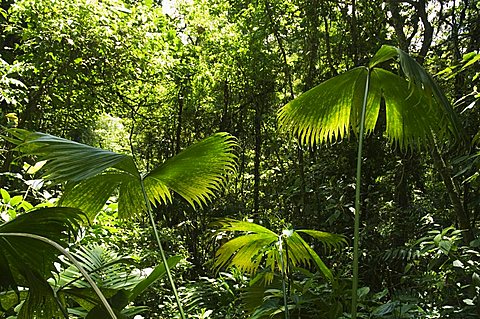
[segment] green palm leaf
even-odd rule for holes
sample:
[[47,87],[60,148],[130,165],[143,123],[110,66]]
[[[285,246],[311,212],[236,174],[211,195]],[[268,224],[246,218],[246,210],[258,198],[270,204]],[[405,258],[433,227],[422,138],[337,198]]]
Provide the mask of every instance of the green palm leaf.
[[[281,269],[281,265],[280,252],[286,257],[288,256],[288,264],[292,266],[309,266],[313,263],[324,276],[330,280],[334,280],[331,272],[318,255],[301,237],[299,233],[303,232],[319,240],[326,245],[330,247],[339,247],[346,242],[343,236],[312,230],[285,230],[281,236],[262,226],[254,223],[229,219],[225,219],[212,224],[220,228],[216,232],[246,232],[246,234],[236,237],[225,243],[217,250],[213,266],[215,269],[236,267],[243,272],[253,274],[257,272],[260,265],[264,262],[266,268],[272,272],[276,269]],[[285,251],[279,251],[280,241],[283,241],[283,246]],[[265,278],[272,278],[272,275]]]
[[119,188],[119,217],[126,218],[139,215],[147,209],[142,194],[142,179],[149,199],[152,203],[167,203],[171,201],[171,190],[175,191],[193,206],[201,206],[213,197],[214,191],[218,190],[223,184],[227,173],[235,172],[235,163],[236,157],[233,153],[236,144],[232,136],[226,133],[218,133],[191,146],[165,162],[142,178],[134,163],[132,157],[93,147],[42,133],[33,133],[18,129],[8,131],[16,138],[8,140],[18,144],[17,149],[28,155],[37,155],[39,160],[47,161],[43,167],[45,177],[53,180],[69,182],[58,205],[78,208],[85,212],[90,219],[94,218],[115,190]]
[[30,238],[8,236],[8,234],[25,233],[41,236],[55,241],[66,247],[67,241],[77,228],[82,220],[82,213],[76,209],[70,208],[57,207],[53,208],[40,208],[24,214],[0,226],[0,291],[7,291],[12,289],[18,292],[18,286],[29,287],[27,298],[21,309],[18,318],[57,318],[61,316],[53,291],[46,280],[51,277],[56,270],[54,263],[59,261],[59,252],[46,243]]
[[22,130],[15,129],[9,131],[13,138],[6,137],[9,141],[18,145],[17,149],[28,155],[36,155],[47,163],[43,167],[47,178],[58,181],[67,181],[71,184],[65,189],[61,204],[81,208],[88,214],[89,218],[93,218],[114,189],[119,188],[119,217],[126,218],[135,216],[143,212],[148,212],[161,254],[179,309],[181,317],[185,317],[156,228],[150,203],[166,202],[171,200],[170,190],[177,192],[193,206],[201,206],[213,197],[213,192],[222,186],[226,178],[226,174],[235,170],[235,161],[236,157],[233,153],[236,144],[232,136],[226,133],[218,133],[190,147],[168,160],[155,170],[144,176],[138,170],[132,157],[85,145],[42,133],[32,133]]
[[38,156],[38,160],[45,160],[46,162],[42,169],[46,172],[45,178],[57,181],[71,181],[76,182],[90,178],[104,171],[108,168],[113,167],[134,175],[138,175],[138,172],[131,156],[120,154],[86,145],[47,134],[35,132],[31,132],[19,129],[8,130],[13,135],[18,139],[12,141],[19,146],[16,149],[25,154]]
[[218,133],[191,146],[175,156],[169,159],[145,176],[145,186],[151,200],[164,201],[170,197],[163,191],[168,188],[171,189],[180,195],[193,206],[205,204],[212,196],[214,191],[219,189],[224,184],[226,173],[230,173],[235,171],[235,163],[236,157],[233,153],[235,146],[235,142],[231,135],[224,133]]
[[[368,67],[359,67],[324,82],[303,94],[280,109],[278,115],[280,126],[292,132],[302,143],[315,144],[329,142],[348,136],[352,131],[359,136],[357,163],[355,211],[352,295],[352,319],[357,317],[357,304],[360,209],[360,185],[363,139],[363,135],[374,130],[379,117],[380,105],[384,100],[386,115],[386,129],[385,134],[391,142],[403,148],[424,145],[433,140],[434,136],[442,137],[449,135],[462,142],[464,136],[455,113],[445,96],[429,74],[412,58],[400,49],[389,46],[383,46],[372,59]],[[398,57],[401,71],[405,74],[406,79],[378,67],[379,64],[390,60]]]
[[[334,141],[349,136],[351,132],[358,134],[362,107],[362,100],[368,74],[371,72],[371,83],[368,94],[365,121],[365,129],[367,133],[373,131],[378,120],[381,102],[385,100],[387,119],[387,128],[385,133],[388,139],[404,148],[410,145],[422,145],[431,140],[433,132],[439,136],[450,134],[457,138],[461,136],[461,127],[455,113],[440,89],[431,77],[418,63],[402,50],[389,46],[383,46],[377,53],[372,60],[369,67],[359,67],[326,81],[306,92],[280,109],[278,119],[282,128],[290,131],[302,141],[311,145]],[[380,63],[387,61],[395,57],[399,58],[401,68],[408,80],[376,66]]]

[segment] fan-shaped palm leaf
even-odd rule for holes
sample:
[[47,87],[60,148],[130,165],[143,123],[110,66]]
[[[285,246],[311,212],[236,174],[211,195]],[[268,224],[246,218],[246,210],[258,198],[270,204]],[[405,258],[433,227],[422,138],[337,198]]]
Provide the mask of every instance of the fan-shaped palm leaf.
[[47,161],[43,168],[45,177],[57,181],[68,181],[69,183],[60,202],[64,206],[81,208],[92,219],[115,189],[119,188],[119,216],[123,218],[134,216],[148,209],[142,197],[142,182],[149,199],[152,203],[160,202],[165,204],[171,200],[170,190],[175,191],[192,205],[196,204],[200,206],[212,198],[214,191],[219,189],[224,181],[227,173],[234,171],[235,156],[233,152],[235,145],[234,139],[228,133],[218,133],[195,144],[168,160],[158,167],[144,176],[138,171],[131,156],[123,155],[42,133],[34,133],[19,129],[9,130],[16,139],[8,139],[18,145],[17,149],[25,154],[38,156],[38,160]]
[[[369,67],[359,67],[324,82],[301,95],[283,107],[279,112],[278,118],[281,126],[285,129],[293,132],[302,141],[311,145],[326,142],[330,142],[348,136],[350,132],[359,133],[364,92],[368,77],[370,82],[366,106],[365,121],[365,129],[367,133],[373,131],[378,119],[382,98],[386,108],[386,135],[391,142],[397,143],[403,148],[414,144],[421,145],[432,139],[432,131],[441,136],[449,132],[456,137],[461,136],[461,129],[455,114],[444,95],[433,80],[418,63],[401,50],[388,46],[383,46],[372,60]],[[402,70],[407,76],[408,81],[401,77],[376,66],[394,57],[398,55]]]
[[200,206],[208,201],[216,190],[223,186],[225,173],[235,171],[235,156],[233,152],[235,145],[234,139],[228,133],[217,133],[186,149],[177,155],[169,159],[145,176],[145,186],[150,198],[159,201],[167,201],[163,195],[164,189],[169,188],[179,194],[193,206],[196,204]]
[[[229,219],[217,221],[214,225],[219,226],[218,232],[246,232],[246,234],[236,237],[225,243],[217,250],[215,260],[213,266],[217,270],[223,267],[228,268],[235,266],[243,272],[253,274],[257,272],[260,265],[263,261],[266,268],[273,274],[276,268],[282,270],[281,254],[288,258],[287,263],[293,267],[300,266],[308,266],[315,265],[320,272],[331,281],[333,278],[331,272],[326,266],[316,252],[303,239],[298,233],[302,232],[309,235],[319,240],[325,245],[331,247],[338,247],[345,243],[345,239],[342,236],[324,232],[309,230],[285,230],[282,234],[278,235],[263,226],[254,223]],[[272,276],[267,276],[267,280],[274,277]]]
[[52,289],[46,280],[51,277],[56,270],[53,263],[58,261],[59,252],[50,245],[35,239],[10,235],[21,233],[39,236],[55,241],[65,246],[67,241],[77,227],[82,218],[82,213],[76,209],[59,207],[55,208],[40,208],[24,214],[0,226],[0,292],[12,289],[18,293],[18,286],[29,288],[27,298],[20,311],[19,318],[58,318],[62,316]]

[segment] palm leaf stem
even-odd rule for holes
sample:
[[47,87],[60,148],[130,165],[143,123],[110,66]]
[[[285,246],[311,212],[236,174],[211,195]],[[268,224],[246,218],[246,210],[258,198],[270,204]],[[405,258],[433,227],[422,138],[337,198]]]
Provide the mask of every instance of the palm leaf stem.
[[[284,301],[284,305],[285,319],[289,319],[288,304],[287,300],[286,281],[286,279],[285,260],[283,256],[283,252],[284,240],[282,235],[280,235],[279,238],[279,243],[280,245],[279,250],[279,254],[281,262],[282,282],[283,297]],[[287,246],[286,244],[285,242],[285,246]]]
[[53,288],[53,292],[54,294],[55,300],[59,308],[65,319],[69,319],[68,311],[65,308],[61,302],[57,294],[57,290],[56,292]]
[[359,236],[360,214],[360,199],[361,177],[362,155],[364,135],[365,124],[366,108],[369,90],[371,69],[369,67],[366,79],[364,95],[360,122],[358,147],[357,160],[356,175],[355,198],[354,227],[354,236],[353,269],[352,292],[352,319],[357,319],[357,299],[359,256]]
[[141,187],[143,196],[146,204],[147,210],[154,233],[161,255],[162,261],[165,266],[166,273],[174,294],[179,311],[182,319],[186,319],[186,317],[175,285],[165,253],[162,246],[156,225],[153,215],[151,204],[146,193],[143,177],[140,180]]
[[26,233],[15,233],[0,233],[0,237],[4,236],[21,237],[35,239],[43,242],[55,248],[68,258],[82,274],[95,292],[99,298],[112,319],[117,319],[117,317],[103,294],[85,269],[81,265],[72,254],[56,242],[45,237],[34,234]]

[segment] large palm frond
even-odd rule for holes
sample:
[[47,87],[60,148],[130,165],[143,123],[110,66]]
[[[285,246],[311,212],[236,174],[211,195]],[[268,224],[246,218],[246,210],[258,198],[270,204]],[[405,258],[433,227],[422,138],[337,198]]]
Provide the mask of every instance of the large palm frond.
[[67,186],[59,204],[65,206],[76,207],[82,210],[92,219],[101,208],[108,198],[115,190],[119,188],[119,217],[126,218],[137,215],[146,210],[146,204],[142,197],[142,182],[149,200],[153,203],[159,202],[166,203],[171,200],[170,190],[175,191],[193,206],[196,204],[200,206],[212,198],[214,191],[219,189],[225,180],[227,173],[234,171],[235,156],[233,152],[235,146],[235,142],[232,136],[226,133],[217,133],[193,145],[166,161],[157,168],[143,176],[138,170],[131,156],[123,155],[42,133],[34,133],[19,129],[15,129],[10,131],[14,137],[11,141],[18,145],[17,149],[27,155],[37,155],[39,160],[47,161],[43,168],[45,178],[57,181],[68,181]]
[[13,236],[9,234],[23,233],[36,235],[53,240],[65,247],[67,241],[74,233],[82,219],[82,213],[76,209],[59,207],[52,208],[40,208],[21,215],[14,219],[0,226],[0,291],[14,290],[19,293],[18,287],[28,287],[28,294],[19,314],[20,319],[38,318],[60,318],[61,314],[53,291],[47,281],[57,271],[54,265],[55,262],[59,262],[59,253],[56,249],[45,243],[31,238]]
[[171,189],[180,195],[193,206],[196,204],[200,206],[208,201],[214,193],[212,192],[222,187],[225,180],[225,173],[235,171],[235,163],[236,157],[233,153],[236,144],[232,136],[226,133],[218,133],[191,146],[175,156],[169,159],[145,176],[145,185],[150,198],[160,201],[166,201],[163,190],[156,185]]
[[265,264],[265,269],[271,273],[266,277],[267,281],[273,278],[273,272],[277,269],[282,269],[281,254],[288,259],[287,264],[293,267],[302,266],[308,267],[313,265],[329,280],[333,279],[331,272],[318,255],[300,235],[302,232],[311,236],[320,241],[324,245],[330,247],[338,247],[345,243],[345,239],[339,235],[319,231],[309,230],[285,230],[279,235],[264,227],[255,223],[230,219],[225,219],[217,222],[213,225],[219,226],[218,232],[244,232],[245,234],[236,237],[225,243],[217,250],[215,260],[213,266],[215,269],[236,267],[243,272],[253,274],[257,272],[263,261]]
[[[423,145],[432,139],[432,132],[440,136],[450,134],[457,138],[461,136],[461,129],[454,111],[445,96],[432,78],[418,63],[402,50],[389,46],[383,46],[372,59],[368,67],[358,67],[326,81],[306,92],[280,109],[278,117],[281,126],[295,134],[302,141],[311,145],[334,141],[346,137],[352,132],[358,134],[360,126],[360,119],[362,104],[367,78],[371,81],[368,91],[365,120],[365,129],[367,133],[373,131],[378,121],[382,99],[385,103],[386,121],[386,136],[391,142],[399,145],[404,148],[410,145]],[[408,79],[403,78],[377,66],[382,63],[395,57],[399,59],[401,69]]]

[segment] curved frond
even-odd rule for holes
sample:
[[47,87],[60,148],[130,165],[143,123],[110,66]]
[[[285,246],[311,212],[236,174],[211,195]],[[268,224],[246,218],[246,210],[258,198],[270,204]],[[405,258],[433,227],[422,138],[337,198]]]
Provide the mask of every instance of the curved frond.
[[418,89],[423,91],[427,96],[428,100],[432,98],[432,94],[436,103],[431,103],[434,107],[438,108],[438,112],[442,114],[443,119],[442,124],[445,125],[453,136],[458,140],[463,142],[464,134],[465,134],[456,114],[447,98],[441,89],[431,76],[418,62],[405,52],[400,49],[396,48],[398,55],[401,68],[411,83],[413,83]]
[[321,231],[315,230],[311,230],[303,229],[301,230],[297,230],[297,232],[302,233],[304,233],[310,236],[319,241],[326,247],[329,248],[339,249],[342,245],[347,244],[347,242],[344,236],[336,234]]
[[330,269],[326,266],[322,260],[314,250],[300,237],[297,232],[292,235],[293,239],[291,240],[298,240],[300,244],[301,242],[301,247],[304,249],[301,251],[302,255],[305,255],[309,257],[308,259],[312,259],[314,262],[317,268],[327,279],[331,281],[333,280],[333,276]]
[[27,155],[37,155],[39,160],[45,160],[46,164],[43,167],[47,179],[58,181],[71,181],[75,182],[87,179],[96,175],[104,171],[108,168],[114,167],[131,174],[135,176],[140,176],[131,156],[124,155],[79,143],[47,134],[35,132],[30,132],[19,129],[13,129],[8,131],[17,139],[9,139],[18,145],[16,149]]
[[259,225],[255,223],[228,218],[224,218],[216,221],[210,225],[213,227],[218,227],[217,232],[233,232],[238,231],[269,235],[277,237],[277,234],[263,226]]
[[149,200],[156,201],[164,201],[170,198],[166,193],[167,188],[172,190],[179,194],[193,206],[197,205],[201,206],[211,199],[214,191],[219,189],[223,185],[227,173],[235,172],[235,163],[236,157],[233,153],[236,144],[234,138],[230,135],[226,133],[217,133],[189,147],[175,156],[169,159],[145,176],[145,186],[149,195],[154,197]]
[[372,71],[371,81],[372,86],[381,87],[383,98],[385,102],[386,112],[386,135],[392,143],[397,143],[403,148],[410,146],[419,146],[424,145],[431,141],[433,137],[433,132],[440,136],[445,134],[448,126],[448,119],[433,99],[429,99],[422,90],[415,86],[411,86],[408,81],[388,71],[377,68]]
[[357,83],[362,82],[362,78],[366,76],[367,72],[366,68],[360,68],[354,69],[336,77],[326,81],[304,93],[281,108],[278,114],[278,119],[281,127],[292,132],[296,136],[303,142],[310,144],[328,142],[343,138],[348,132],[350,125],[350,116],[352,109],[358,109],[352,103]]
[[10,233],[26,233],[41,236],[55,241],[66,247],[66,241],[74,234],[82,219],[82,213],[76,209],[59,207],[37,209],[24,214],[0,226],[0,291],[6,291],[10,289],[17,290],[17,286],[28,287],[28,296],[19,315],[19,318],[35,318],[40,314],[50,318],[58,318],[60,314],[52,289],[46,280],[51,277],[56,270],[54,263],[59,261],[59,253],[56,249],[45,243],[31,238],[6,236]]
[[120,186],[119,192],[118,207],[118,215],[120,219],[125,219],[138,216],[147,211],[146,203],[143,196],[141,184],[140,180],[139,180],[133,176],[125,180],[124,180]]
[[[77,260],[100,288],[119,290],[120,289],[131,289],[142,280],[140,276],[130,271],[127,265],[134,264],[133,260],[130,258],[119,256],[114,252],[107,249],[101,246],[95,244],[84,247],[81,247],[75,251],[73,253]],[[84,277],[73,264],[66,259],[64,262],[69,267],[60,273],[56,284],[63,290],[70,287],[85,288],[91,289],[90,284],[82,278]]]
[[[279,110],[278,117],[281,128],[292,132],[301,142],[312,145],[338,140],[348,136],[352,130],[357,133],[359,125],[363,98],[368,69],[364,67],[359,67],[324,82],[299,96]],[[377,120],[381,97],[379,89],[370,92],[367,108],[366,119],[366,132],[373,130]]]
[[269,235],[253,233],[251,234],[243,235],[235,238],[222,245],[217,251],[214,264],[214,268],[219,269],[223,267],[229,268],[235,266],[242,271],[253,274],[257,269],[263,256],[263,251],[270,245],[276,242],[279,238],[275,235],[273,236]]
[[426,102],[433,105],[437,110],[437,112],[442,114],[442,123],[456,139],[461,141],[464,137],[464,133],[457,116],[450,103],[441,89],[428,72],[413,58],[401,49],[388,45],[383,45],[372,59],[370,62],[370,67],[374,67],[380,63],[391,59],[397,57],[400,64],[401,69],[407,78],[411,90],[411,86],[415,86],[418,91],[422,92],[427,100]]

